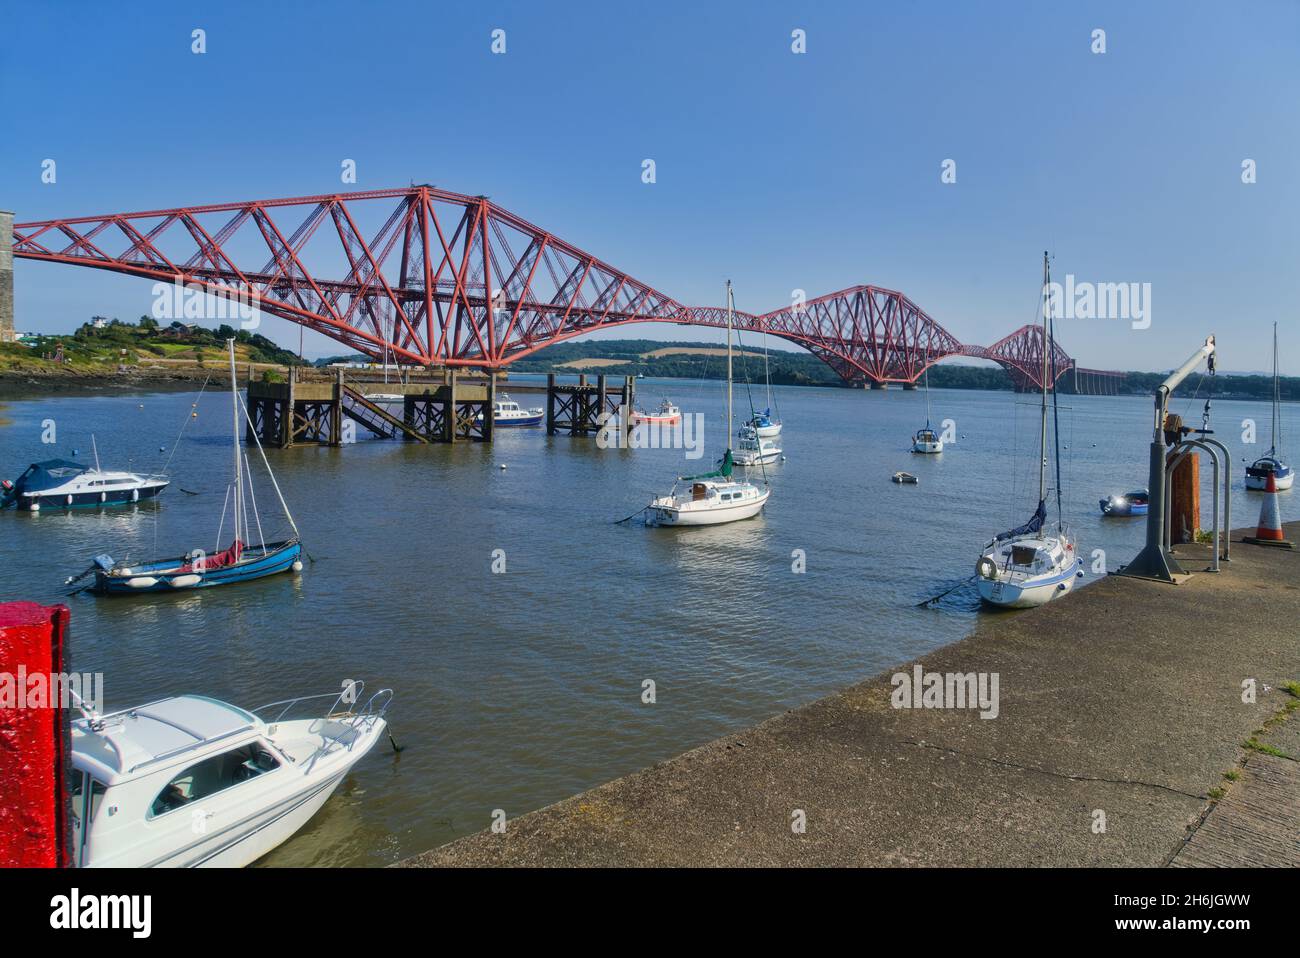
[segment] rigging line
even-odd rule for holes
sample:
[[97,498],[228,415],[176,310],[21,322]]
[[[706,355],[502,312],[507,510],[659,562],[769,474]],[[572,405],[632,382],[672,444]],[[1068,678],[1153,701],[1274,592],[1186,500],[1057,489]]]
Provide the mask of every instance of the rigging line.
[[1054,316],[1048,316],[1048,341],[1045,345],[1049,352],[1052,382],[1051,387],[1053,403],[1053,422],[1055,455],[1058,516],[1058,529],[1063,529],[1062,488],[1060,444],[1059,403],[1059,390],[1057,386],[1057,366],[1055,352],[1055,323]]
[[225,498],[223,501],[223,507],[216,540],[216,545],[213,551],[214,554],[221,551],[222,534],[224,530],[224,521],[227,509],[229,505],[231,487],[227,485]]
[[283,511],[293,530],[295,537],[301,538],[299,530],[285,501],[273,471],[272,471],[256,431],[253,427],[251,417],[241,395],[239,402],[244,413],[245,419],[249,424],[251,433],[274,488]]
[[[183,436],[185,430],[190,422],[195,417],[192,415],[187,415],[184,419],[180,430],[171,451],[163,465],[161,473],[165,475],[174,455]],[[191,413],[196,408],[211,378],[211,374],[209,372],[202,387],[191,408]]]
[[248,458],[245,452],[245,468],[249,475],[249,494],[252,501],[253,515],[258,529],[260,545],[265,554],[265,540],[260,519],[260,514],[257,507],[253,485],[251,478],[251,468],[248,463]]

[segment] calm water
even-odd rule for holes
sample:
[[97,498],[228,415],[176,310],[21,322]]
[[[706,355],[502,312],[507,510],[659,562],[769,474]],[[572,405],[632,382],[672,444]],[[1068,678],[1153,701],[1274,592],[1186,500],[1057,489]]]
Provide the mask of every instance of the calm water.
[[[645,380],[639,394],[649,408],[665,390],[688,412],[707,413],[708,458],[688,463],[680,450],[599,450],[594,441],[545,436],[543,429],[501,430],[494,446],[429,447],[366,441],[343,449],[301,448],[268,452],[314,561],[302,575],[176,597],[72,600],[75,669],[104,672],[108,707],[125,707],[167,694],[198,691],[246,706],[337,688],[345,677],[397,690],[390,718],[402,755],[375,749],[307,828],[264,861],[276,865],[383,864],[488,826],[494,808],[516,816],[745,726],[964,636],[978,615],[969,590],[931,611],[915,602],[970,574],[984,540],[1030,514],[1035,494],[1036,409],[1011,393],[934,391],[934,420],[955,419],[959,441],[938,459],[908,455],[909,436],[926,418],[923,392],[787,388],[778,391],[787,461],[768,470],[775,493],[763,518],[713,529],[671,530],[613,523],[669,488],[673,475],[702,470],[721,449],[721,385]],[[101,552],[137,559],[214,546],[229,465],[229,396],[208,392],[170,467],[174,483],[157,505],[112,512],[0,514],[0,598],[57,601],[62,580]],[[0,474],[14,477],[31,461],[88,452],[94,432],[105,467],[157,468],[187,415],[194,395],[153,394],[0,403]],[[1151,402],[1137,398],[1062,397],[1067,515],[1085,556],[1104,548],[1113,566],[1132,557],[1143,538],[1143,520],[1100,520],[1096,499],[1144,484]],[[1266,404],[1219,402],[1214,422],[1234,452],[1234,525],[1254,523],[1259,505],[1242,486],[1242,418],[1270,421]],[[273,491],[263,477],[257,489],[270,538],[274,524]],[[919,487],[897,487],[888,478],[900,468],[919,474]],[[641,682],[657,684],[657,705],[641,704]],[[58,444],[40,442],[45,419],[56,421]],[[1201,409],[1180,399],[1172,407],[1194,423]],[[1283,518],[1300,518],[1296,497],[1284,493]],[[495,549],[506,551],[506,573],[490,572]],[[795,549],[806,552],[807,573],[790,570]]]

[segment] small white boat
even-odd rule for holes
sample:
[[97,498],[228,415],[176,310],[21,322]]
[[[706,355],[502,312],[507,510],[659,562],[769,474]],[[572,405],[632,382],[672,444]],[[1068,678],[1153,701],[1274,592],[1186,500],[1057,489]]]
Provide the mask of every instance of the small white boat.
[[[678,482],[690,482],[686,492],[678,493],[676,484],[668,495],[656,498],[646,508],[647,524],[654,526],[706,526],[723,524],[754,517],[761,512],[770,496],[770,488],[765,484],[761,488],[752,482],[733,480],[733,452],[728,445],[717,470],[697,476],[679,477]],[[734,303],[732,288],[729,280],[727,286],[727,408],[726,417],[728,444],[731,438],[733,426],[732,367],[732,338]]]
[[1077,578],[1082,576],[1082,559],[1076,555],[1073,541],[1066,534],[1050,535],[1035,531],[993,540],[985,549],[976,567],[979,593],[982,599],[990,604],[1013,608],[1023,608],[1039,606],[1070,592]]
[[379,405],[394,404],[404,403],[404,394],[377,392],[375,393],[366,393],[365,398],[372,403]]
[[724,459],[723,467],[718,473],[693,478],[689,487],[682,493],[672,492],[651,502],[648,508],[647,522],[651,525],[676,526],[700,526],[715,525],[752,518],[761,512],[770,495],[770,490],[746,481],[732,481],[729,457]]
[[501,397],[493,403],[493,422],[496,427],[516,427],[535,426],[541,423],[546,412],[542,407],[524,408],[510,398],[508,394],[503,393]]
[[14,481],[4,480],[0,485],[0,508],[13,506],[20,510],[37,512],[43,509],[58,509],[126,505],[155,498],[170,482],[161,476],[146,476],[124,471],[107,471],[66,460],[50,460],[32,464]]
[[[924,428],[916,432],[912,438],[911,452],[919,454],[941,454],[944,449],[944,443],[940,435],[930,425],[930,394],[928,382],[928,366],[927,364],[924,374],[924,386],[926,402],[926,424]],[[928,363],[928,352],[927,350],[926,362]]]
[[1056,380],[1048,364],[1053,347],[1047,296],[1050,285],[1049,259],[1044,252],[1044,281],[1042,397],[1040,407],[1039,496],[1036,511],[1025,524],[995,536],[985,547],[976,563],[976,578],[981,599],[992,605],[1011,608],[1023,608],[1039,606],[1070,593],[1077,577],[1083,576],[1082,562],[1061,518],[1060,462],[1059,435],[1056,439],[1057,498],[1058,516],[1056,534],[1048,534],[1045,530],[1047,515],[1048,412],[1047,397],[1049,385]]
[[900,471],[893,474],[892,481],[898,484],[918,484],[919,480],[917,476],[909,473]]
[[[346,703],[358,701],[362,684],[354,683],[342,691],[275,703],[249,711],[200,695],[182,695],[102,716],[83,708],[84,718],[72,722],[72,821],[75,864],[82,867],[241,867],[256,861],[292,836],[324,805],[341,781],[387,731],[384,715],[393,695],[389,689],[373,694],[359,710]],[[334,704],[323,717],[288,719],[288,712],[303,701],[332,699]],[[259,710],[275,717],[260,718]]]
[[783,426],[779,419],[773,419],[769,409],[762,413],[756,414],[742,430],[747,429],[751,430],[760,438],[774,438],[780,435]]
[[736,465],[743,467],[751,467],[775,463],[782,458],[782,450],[776,440],[756,435],[752,427],[746,426],[740,432],[740,440],[733,454],[733,460]]
[[944,451],[944,443],[940,435],[930,428],[928,422],[926,427],[918,431],[912,438],[911,452],[921,454],[938,454]]
[[1270,473],[1272,475],[1276,490],[1281,491],[1289,489],[1294,485],[1295,473],[1293,468],[1281,459],[1278,447],[1281,412],[1277,341],[1277,326],[1275,322],[1274,327],[1273,360],[1274,367],[1273,374],[1274,389],[1272,402],[1271,445],[1267,453],[1253,462],[1246,470],[1245,485],[1248,490],[1261,491],[1266,490]]
[[674,425],[681,421],[681,410],[668,399],[664,397],[657,412],[649,413],[639,409],[631,414],[632,425],[649,424]]

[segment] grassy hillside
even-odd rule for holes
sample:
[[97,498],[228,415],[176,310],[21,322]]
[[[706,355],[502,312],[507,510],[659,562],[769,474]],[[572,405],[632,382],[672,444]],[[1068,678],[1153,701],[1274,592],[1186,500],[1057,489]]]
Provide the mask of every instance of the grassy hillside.
[[[84,324],[71,335],[42,336],[22,344],[0,344],[0,370],[33,373],[52,371],[93,374],[114,370],[120,365],[131,366],[172,364],[210,368],[226,362],[226,340],[233,336],[236,340],[236,358],[242,363],[289,365],[300,363],[296,354],[284,350],[262,335],[224,325],[214,329],[187,327],[177,323],[162,329],[148,317],[142,317],[140,323],[132,324],[113,320],[98,329],[93,322]],[[60,364],[54,359],[61,347],[64,362]]]

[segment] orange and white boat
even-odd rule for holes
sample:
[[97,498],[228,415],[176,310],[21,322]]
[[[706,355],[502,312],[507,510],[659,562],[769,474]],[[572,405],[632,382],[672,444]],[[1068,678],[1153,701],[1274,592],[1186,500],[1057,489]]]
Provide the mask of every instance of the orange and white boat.
[[648,423],[671,425],[678,424],[681,420],[681,413],[678,407],[665,398],[661,403],[657,413],[649,413],[642,410],[635,411],[631,416],[633,425]]

